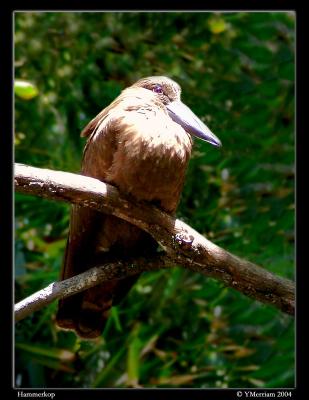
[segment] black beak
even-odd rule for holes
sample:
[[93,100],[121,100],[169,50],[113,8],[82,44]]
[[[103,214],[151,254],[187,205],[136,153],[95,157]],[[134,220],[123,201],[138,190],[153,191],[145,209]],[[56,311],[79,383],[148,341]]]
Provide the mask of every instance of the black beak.
[[173,120],[184,128],[188,133],[197,137],[215,146],[221,146],[221,142],[210,130],[185,104],[180,101],[174,101],[167,105],[166,105],[169,115]]

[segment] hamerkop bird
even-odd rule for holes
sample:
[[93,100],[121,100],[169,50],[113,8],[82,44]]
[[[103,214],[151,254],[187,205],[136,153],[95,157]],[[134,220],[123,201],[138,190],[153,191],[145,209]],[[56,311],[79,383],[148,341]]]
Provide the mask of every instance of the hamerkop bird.
[[[176,211],[183,185],[186,170],[191,153],[192,145],[191,135],[196,136],[216,146],[221,146],[220,141],[206,126],[180,99],[181,89],[177,83],[165,76],[155,76],[142,79],[123,91],[109,106],[101,111],[82,131],[81,136],[88,137],[83,156],[82,167],[82,174],[111,184],[138,201],[146,201],[157,206],[166,212],[172,214]],[[74,205],[71,214],[70,227],[61,278],[65,279],[81,273],[95,265],[137,256],[151,256],[156,252],[157,244],[151,236],[135,226],[111,215],[105,215],[86,208]],[[102,333],[110,308],[124,297],[138,277],[134,276],[118,280],[109,281],[60,301],[57,316],[57,323],[60,327],[74,330],[82,338],[95,338]]]

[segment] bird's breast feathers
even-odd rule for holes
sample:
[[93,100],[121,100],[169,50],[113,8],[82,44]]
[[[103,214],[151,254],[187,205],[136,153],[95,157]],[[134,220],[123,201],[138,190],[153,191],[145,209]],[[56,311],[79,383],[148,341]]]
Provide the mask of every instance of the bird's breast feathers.
[[188,162],[191,154],[192,144],[191,136],[178,124],[171,119],[163,105],[153,100],[152,93],[144,89],[139,89],[147,94],[146,98],[135,96],[128,96],[128,90],[124,91],[125,96],[120,96],[112,103],[113,107],[109,107],[101,112],[90,124],[92,131],[89,136],[84,155],[84,165],[91,165],[84,170],[85,173],[116,185],[121,191],[132,194],[139,200],[165,199],[174,205],[163,208],[170,208],[175,207],[177,194],[181,190]]

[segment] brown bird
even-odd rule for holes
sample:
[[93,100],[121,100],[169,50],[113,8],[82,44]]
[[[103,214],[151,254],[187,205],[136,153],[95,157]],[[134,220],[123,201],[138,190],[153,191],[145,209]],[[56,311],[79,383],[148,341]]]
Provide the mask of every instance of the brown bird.
[[[103,109],[84,129],[80,135],[88,138],[84,151],[82,165],[82,174],[114,185],[122,192],[130,195],[138,201],[146,201],[157,206],[166,212],[172,214],[176,212],[192,147],[191,134],[216,146],[221,146],[220,141],[206,126],[181,100],[181,88],[175,81],[163,76],[155,76],[142,79],[123,91],[108,107]],[[70,229],[62,271],[61,279],[69,278],[90,268],[98,263],[102,264],[116,260],[137,256],[150,256],[156,252],[157,244],[151,236],[137,227],[111,215],[105,215],[86,208],[74,205],[71,212]],[[57,316],[58,327],[74,330],[82,338],[95,338],[101,334],[108,316],[109,309],[123,298],[136,280],[137,276],[116,280],[112,280],[60,301]]]

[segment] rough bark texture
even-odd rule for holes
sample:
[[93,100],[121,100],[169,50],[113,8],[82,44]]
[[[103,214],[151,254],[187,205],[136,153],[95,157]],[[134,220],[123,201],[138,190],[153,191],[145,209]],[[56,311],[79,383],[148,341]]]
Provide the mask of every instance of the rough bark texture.
[[136,225],[150,234],[165,250],[169,259],[178,265],[203,274],[221,281],[227,286],[231,287],[254,299],[270,304],[289,314],[294,314],[295,308],[295,290],[294,283],[287,279],[279,277],[256,265],[240,258],[226,251],[208,240],[183,222],[172,217],[154,207],[140,203],[136,204],[132,203],[129,198],[119,194],[117,189],[96,179],[70,173],[37,168],[16,164],[15,169],[15,185],[16,191],[26,194],[34,195],[54,200],[63,201],[91,208],[101,212],[114,215]]

